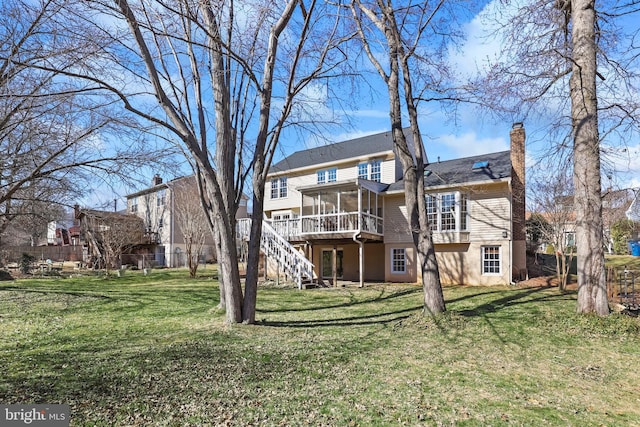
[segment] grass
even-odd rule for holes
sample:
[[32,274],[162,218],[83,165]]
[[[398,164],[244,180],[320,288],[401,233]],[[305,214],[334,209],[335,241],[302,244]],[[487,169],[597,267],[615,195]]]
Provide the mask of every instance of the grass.
[[612,267],[618,269],[624,269],[625,267],[631,270],[640,270],[640,257],[627,255],[606,255],[606,263],[608,267]]
[[224,326],[222,313],[217,311],[218,283],[209,278],[189,280],[185,271],[156,271],[148,276],[131,274],[118,278],[35,279],[0,283],[0,403],[68,403],[72,408],[71,426],[152,425],[381,425],[537,426],[542,425],[607,426],[640,425],[640,320],[615,314],[605,318],[576,315],[575,293],[560,293],[556,288],[519,288],[445,287],[448,313],[434,318],[421,316],[421,288],[408,285],[376,285],[360,289],[299,290],[269,287],[259,289],[257,325]]

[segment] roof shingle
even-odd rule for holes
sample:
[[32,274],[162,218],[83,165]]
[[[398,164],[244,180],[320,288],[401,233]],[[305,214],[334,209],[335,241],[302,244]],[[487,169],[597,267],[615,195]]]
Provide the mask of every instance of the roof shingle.
[[270,173],[282,172],[288,170],[302,168],[325,163],[336,162],[343,160],[364,156],[376,153],[392,151],[394,146],[391,131],[387,132],[371,135],[333,144],[329,144],[309,149],[298,151],[271,166]]
[[[432,173],[425,177],[425,187],[432,187],[448,185],[457,185],[482,181],[503,179],[511,177],[511,166],[510,151],[499,152],[486,154],[463,158],[431,163],[424,168]],[[400,191],[405,187],[402,180],[391,185],[386,192]],[[473,170],[474,163],[482,161],[488,162],[488,167]]]

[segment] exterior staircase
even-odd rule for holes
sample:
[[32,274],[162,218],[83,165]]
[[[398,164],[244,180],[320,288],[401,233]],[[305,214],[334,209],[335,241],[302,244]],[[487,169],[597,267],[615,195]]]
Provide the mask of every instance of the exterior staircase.
[[[267,258],[277,263],[279,270],[284,272],[289,279],[296,282],[299,289],[302,289],[303,283],[313,283],[314,277],[313,264],[300,252],[275,230],[267,221],[263,221],[260,244],[260,248]],[[251,219],[238,219],[237,237],[243,240],[249,240],[250,237]]]

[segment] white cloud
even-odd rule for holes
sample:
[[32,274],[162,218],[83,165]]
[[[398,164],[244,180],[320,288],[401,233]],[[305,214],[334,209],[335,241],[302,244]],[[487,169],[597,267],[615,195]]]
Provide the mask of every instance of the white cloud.
[[500,0],[493,0],[486,4],[483,10],[479,13],[469,22],[463,26],[463,31],[466,39],[464,44],[452,46],[449,50],[448,60],[453,69],[458,70],[462,77],[469,77],[482,68],[487,65],[487,59],[493,60],[501,53],[503,41],[498,29],[498,24],[490,18],[496,15],[496,11],[500,10],[500,14],[506,21],[511,13],[515,13],[515,7],[512,5],[506,5]]
[[500,41],[493,39],[491,40],[487,39],[486,29],[481,22],[482,18],[478,16],[465,25],[466,41],[463,45],[450,49],[448,61],[452,65],[452,69],[458,70],[462,77],[468,77],[474,74],[478,70],[482,68],[488,58],[493,59],[500,50]]
[[346,141],[380,133],[387,132],[390,130],[389,127],[383,127],[383,128],[363,130],[356,130],[349,132],[347,132],[337,135],[333,138],[335,142],[339,142]]
[[[460,135],[446,134],[435,137],[430,141],[425,142],[427,154],[431,151],[429,145],[434,144],[439,145],[451,154],[451,158],[457,158],[468,157],[483,154],[509,150],[509,142],[503,137],[492,138],[486,137],[479,137],[475,132],[471,131]],[[434,160],[431,155],[429,160],[434,161]],[[441,160],[449,160],[442,157]],[[442,150],[433,150],[437,152]]]

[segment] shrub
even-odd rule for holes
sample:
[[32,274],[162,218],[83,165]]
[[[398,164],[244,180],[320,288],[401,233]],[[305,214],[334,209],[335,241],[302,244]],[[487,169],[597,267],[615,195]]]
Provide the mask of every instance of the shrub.
[[20,262],[20,271],[24,274],[29,274],[32,268],[35,257],[27,253],[23,253]]
[[636,224],[632,221],[627,219],[622,219],[615,222],[611,227],[611,237],[613,241],[613,248],[615,254],[625,254],[629,253],[628,240],[632,237],[634,233],[636,228]]

